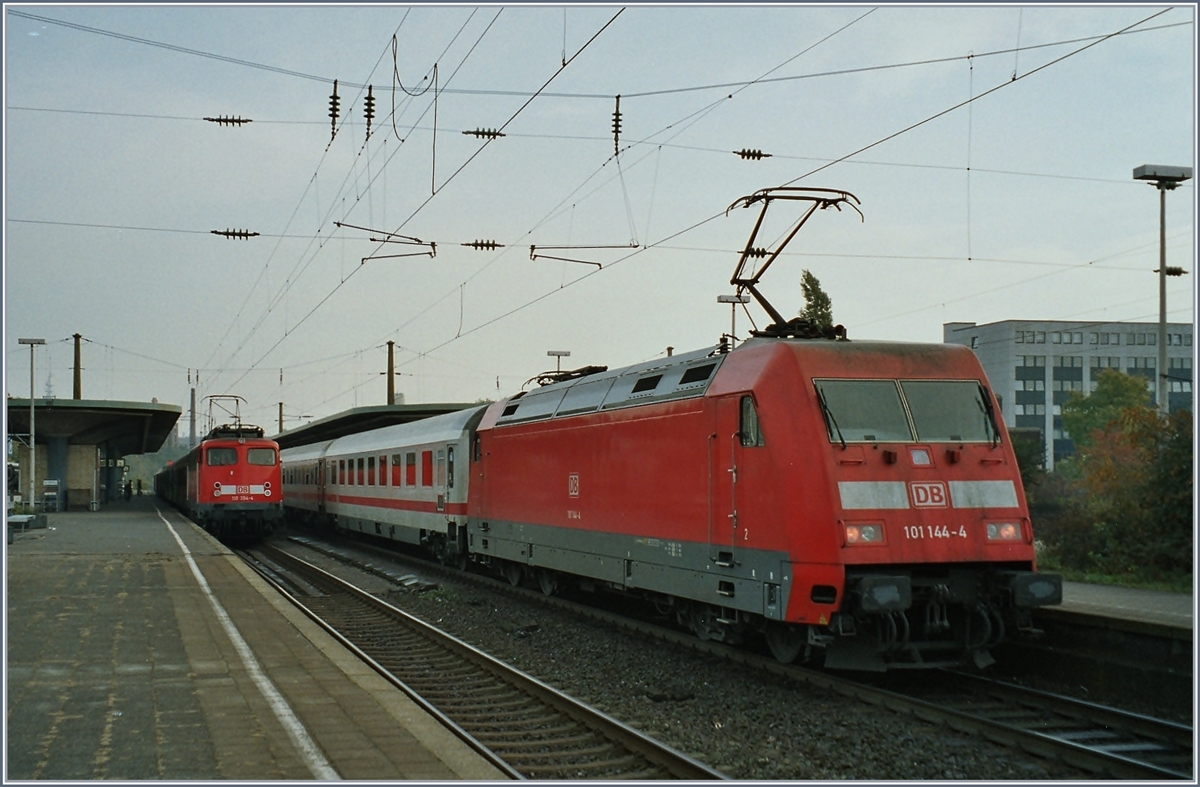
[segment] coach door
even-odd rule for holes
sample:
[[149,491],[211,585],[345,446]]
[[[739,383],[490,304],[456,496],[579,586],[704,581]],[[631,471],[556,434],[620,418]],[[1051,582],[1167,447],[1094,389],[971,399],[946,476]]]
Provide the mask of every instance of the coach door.
[[715,425],[708,439],[709,489],[709,527],[710,559],[720,566],[731,567],[735,564],[735,535],[738,525],[738,475],[741,456],[741,436],[739,432],[739,396],[721,398],[716,401]]
[[322,459],[317,461],[316,472],[316,480],[317,510],[319,514],[324,514],[326,505],[326,485],[328,473],[325,460]]

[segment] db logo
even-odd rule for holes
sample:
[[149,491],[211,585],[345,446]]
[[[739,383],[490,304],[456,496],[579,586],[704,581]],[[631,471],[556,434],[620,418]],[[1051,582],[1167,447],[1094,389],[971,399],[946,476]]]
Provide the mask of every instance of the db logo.
[[945,485],[941,482],[911,482],[910,487],[912,500],[915,507],[947,507],[947,494]]
[[578,473],[571,473],[568,477],[568,495],[572,498],[578,498],[579,496],[580,482]]

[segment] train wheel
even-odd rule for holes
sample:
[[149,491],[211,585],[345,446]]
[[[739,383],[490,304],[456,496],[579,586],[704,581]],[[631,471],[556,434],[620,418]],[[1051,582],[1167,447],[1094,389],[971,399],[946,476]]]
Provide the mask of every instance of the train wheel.
[[521,582],[523,570],[520,564],[512,562],[506,562],[503,569],[504,576],[512,586],[519,586]]
[[773,656],[780,662],[787,664],[793,663],[803,650],[807,642],[806,629],[802,626],[780,623],[768,622],[765,632],[765,637],[769,648]]
[[553,571],[547,569],[543,569],[538,572],[539,586],[543,594],[547,596],[552,596],[557,592],[558,586],[558,581],[557,574]]

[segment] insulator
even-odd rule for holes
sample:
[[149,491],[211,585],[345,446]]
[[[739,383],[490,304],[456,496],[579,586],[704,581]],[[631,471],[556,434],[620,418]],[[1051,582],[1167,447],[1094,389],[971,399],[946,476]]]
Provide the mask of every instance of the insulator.
[[621,127],[621,113],[619,108],[620,98],[618,94],[615,98],[615,107],[613,115],[612,126],[614,137],[614,154],[619,154],[619,138]]
[[470,243],[464,243],[460,245],[478,250],[494,250],[498,248],[503,248],[503,245],[493,240],[478,240],[478,239]]
[[505,134],[495,129],[476,129],[474,130],[461,132],[464,135],[472,135],[478,138],[496,139],[497,138],[506,136]]
[[333,92],[330,98],[330,104],[329,115],[331,119],[331,138],[336,135],[337,122],[339,114],[339,106],[340,100],[337,93],[338,80],[334,80],[333,87]]
[[236,230],[227,229],[223,230],[210,230],[211,234],[219,235],[231,239],[248,239],[252,237],[260,236],[258,232],[250,232],[246,230]]
[[746,160],[760,160],[764,158],[769,158],[773,154],[764,153],[758,149],[743,149],[739,151],[735,151],[735,154]]
[[766,249],[761,247],[751,247],[746,250],[746,258],[762,258],[766,257],[768,253]]
[[235,125],[239,126],[247,123],[254,122],[250,119],[246,119],[239,117],[230,117],[220,116],[218,117],[204,117],[205,121],[217,123],[219,125]]
[[364,112],[367,134],[369,137],[372,121],[375,115],[375,110],[374,108],[375,100],[373,96],[373,88],[369,84],[368,89],[368,93],[365,99],[365,105]]

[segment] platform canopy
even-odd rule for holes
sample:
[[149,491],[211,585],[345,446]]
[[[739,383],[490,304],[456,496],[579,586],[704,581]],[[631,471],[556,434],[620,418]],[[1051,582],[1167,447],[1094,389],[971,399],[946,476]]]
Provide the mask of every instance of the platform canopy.
[[[57,438],[66,438],[69,445],[107,445],[111,454],[121,456],[154,452],[160,449],[182,414],[182,408],[175,405],[118,401],[50,398],[34,400],[35,435],[37,443],[41,444]],[[9,436],[29,435],[30,399],[8,398],[7,403],[7,423]]]
[[410,422],[478,406],[483,403],[433,403],[429,404],[383,405],[356,408],[321,419],[271,437],[283,448],[289,448],[317,443],[392,425]]

